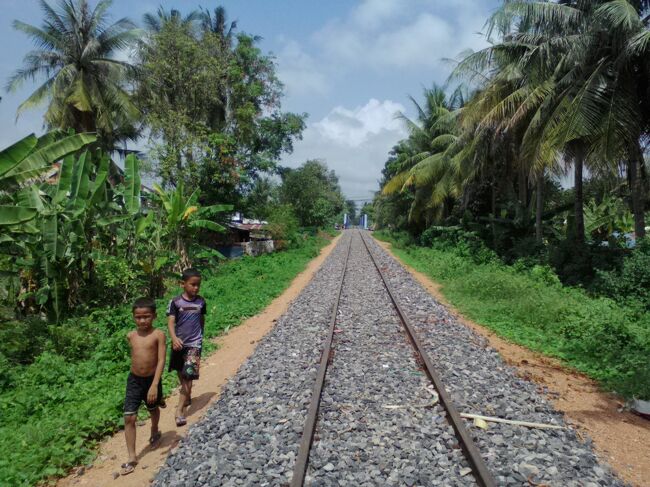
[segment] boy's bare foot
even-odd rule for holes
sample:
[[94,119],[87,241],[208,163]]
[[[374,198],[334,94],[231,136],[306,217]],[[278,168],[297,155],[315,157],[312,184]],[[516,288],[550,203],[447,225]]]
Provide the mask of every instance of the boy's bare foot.
[[133,473],[138,462],[136,461],[130,461],[121,465],[122,470],[121,470],[120,474],[123,476]]
[[154,434],[153,432],[149,440],[149,443],[152,447],[158,445],[156,444],[160,441],[161,437],[162,436],[160,431],[156,431]]

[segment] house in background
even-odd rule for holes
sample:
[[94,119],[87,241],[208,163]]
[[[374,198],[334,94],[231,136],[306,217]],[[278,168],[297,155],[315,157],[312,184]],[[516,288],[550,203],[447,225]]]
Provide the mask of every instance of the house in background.
[[237,212],[231,217],[230,221],[227,225],[228,231],[222,235],[217,246],[218,251],[228,258],[234,258],[243,255],[247,255],[256,256],[265,253],[270,253],[274,251],[274,243],[267,229],[268,222],[264,221],[244,218],[242,214]]

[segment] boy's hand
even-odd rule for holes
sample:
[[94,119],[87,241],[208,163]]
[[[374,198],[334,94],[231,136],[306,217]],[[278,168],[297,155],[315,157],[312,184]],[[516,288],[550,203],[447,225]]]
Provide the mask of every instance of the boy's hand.
[[157,386],[153,385],[152,385],[148,391],[147,396],[147,403],[151,405],[151,404],[155,404],[158,395]]
[[175,351],[179,351],[183,348],[183,344],[182,340],[175,336],[173,337],[172,338],[172,347]]

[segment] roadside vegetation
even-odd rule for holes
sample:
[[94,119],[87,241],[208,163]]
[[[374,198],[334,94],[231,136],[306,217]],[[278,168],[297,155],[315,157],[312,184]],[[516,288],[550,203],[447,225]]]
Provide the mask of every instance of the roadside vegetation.
[[[4,360],[3,366],[3,387],[0,393],[0,477],[4,485],[31,485],[44,478],[63,475],[73,466],[86,463],[95,455],[94,447],[101,438],[116,431],[121,424],[124,395],[124,381],[130,365],[129,348],[124,335],[133,328],[130,305],[99,309],[87,315],[48,325],[48,330],[39,340],[43,350],[30,365],[18,367]],[[329,240],[321,236],[305,236],[298,245],[285,251],[253,258],[247,257],[205,270],[201,292],[209,306],[206,322],[206,338],[214,337],[259,312],[286,289],[291,281]],[[33,340],[34,329],[24,327],[1,330],[2,338],[10,338],[18,343]],[[167,300],[159,299],[157,327],[166,330],[165,310]],[[164,390],[167,395],[176,384],[175,374],[164,374]],[[206,354],[215,348],[208,340],[206,344]],[[169,293],[177,291],[171,285]]]
[[[441,291],[451,304],[469,318],[513,342],[560,359],[567,364],[599,381],[606,388],[627,397],[650,398],[650,320],[645,303],[626,296],[622,299],[592,296],[583,289],[564,286],[550,267],[541,265],[528,266],[524,261],[508,265],[472,235],[436,228],[424,233],[418,244],[407,234],[380,232],[374,234],[380,239],[392,243],[395,254],[406,263],[442,285]],[[647,262],[650,258],[650,247],[646,244],[637,250],[631,260]]]
[[[329,225],[344,208],[337,176],[320,161],[308,161],[299,169],[282,168],[278,162],[301,136],[306,115],[282,111],[283,88],[276,75],[276,61],[258,47],[259,37],[240,32],[222,7],[185,13],[161,8],[144,16],[140,26],[128,19],[111,21],[111,0],[40,0],[43,16],[40,23],[13,22],[16,30],[32,39],[35,47],[7,83],[10,92],[28,83],[37,83],[17,113],[44,105],[44,135],[30,134],[0,152],[0,485],[27,485],[64,474],[68,468],[90,459],[97,440],[114,431],[121,423],[124,382],[128,368],[126,332],[133,328],[129,303],[142,294],[159,300],[158,326],[163,326],[165,302],[176,289],[179,272],[190,265],[199,268],[205,276],[202,290],[210,309],[205,330],[210,338],[256,313],[278,295],[327,241],[318,235],[318,228]],[[268,220],[268,230],[282,252],[228,263],[216,249],[234,213]],[[303,188],[313,188],[316,205],[307,205]],[[174,380],[165,375],[167,392]],[[143,151],[129,150],[137,142]]]
[[650,244],[646,235],[648,229],[650,118],[650,2],[634,0],[562,1],[506,0],[487,21],[485,31],[490,47],[459,56],[446,86],[425,89],[422,99],[412,98],[418,117],[400,115],[410,135],[395,145],[383,169],[383,177],[370,214],[376,228],[391,232],[392,238],[409,246],[397,250],[407,261],[442,283],[451,301],[472,318],[514,341],[559,357],[625,396],[650,399],[650,323],[646,317],[650,300]]

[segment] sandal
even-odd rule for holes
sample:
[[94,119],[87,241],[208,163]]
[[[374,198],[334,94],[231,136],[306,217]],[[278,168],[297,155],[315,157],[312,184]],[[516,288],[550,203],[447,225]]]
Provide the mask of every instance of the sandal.
[[124,476],[134,472],[136,464],[139,462],[135,461],[131,461],[129,462],[124,463],[121,465],[122,471],[121,469],[120,475]]
[[180,416],[175,418],[177,428],[183,426],[187,424],[187,421],[185,417],[184,416]]
[[157,434],[152,435],[149,439],[149,445],[153,446],[160,441],[162,435],[160,431],[159,431],[155,433]]

